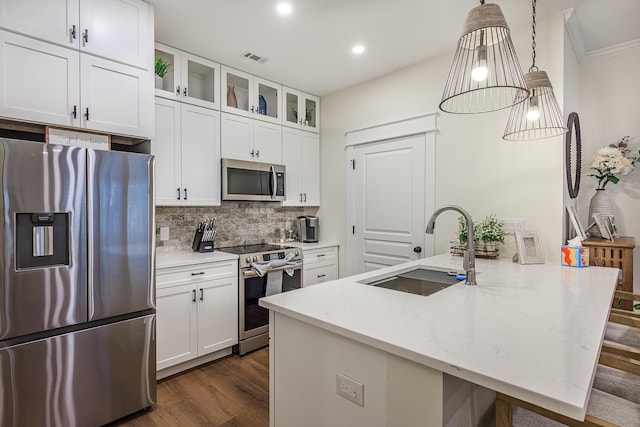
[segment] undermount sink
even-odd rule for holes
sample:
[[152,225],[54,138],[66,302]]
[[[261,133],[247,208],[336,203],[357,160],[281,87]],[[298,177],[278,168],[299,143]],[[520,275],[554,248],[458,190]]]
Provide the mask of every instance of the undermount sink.
[[359,282],[365,284],[418,295],[428,296],[461,281],[456,278],[457,273],[421,268],[416,269],[383,277],[378,277]]

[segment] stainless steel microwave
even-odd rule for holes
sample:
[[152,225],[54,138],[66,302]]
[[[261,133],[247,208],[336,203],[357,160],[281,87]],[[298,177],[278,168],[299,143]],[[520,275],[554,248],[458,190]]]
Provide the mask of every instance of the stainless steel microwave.
[[281,201],[285,200],[285,166],[231,159],[222,159],[222,200],[263,201]]

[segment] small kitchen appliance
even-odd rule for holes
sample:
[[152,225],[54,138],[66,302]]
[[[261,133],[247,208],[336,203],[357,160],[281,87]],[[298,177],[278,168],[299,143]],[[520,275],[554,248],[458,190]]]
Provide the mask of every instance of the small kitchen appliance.
[[[274,276],[281,276],[281,293],[302,287],[302,251],[298,248],[263,243],[259,244],[219,248],[219,250],[239,255],[239,344],[234,348],[234,352],[241,355],[269,344],[269,311],[258,305],[259,299],[269,294],[269,283],[274,280]],[[268,264],[268,268],[261,274],[251,266],[255,263],[263,265]]]
[[318,243],[319,221],[318,217],[314,216],[304,215],[306,216],[298,216],[298,226],[300,238],[303,243]]

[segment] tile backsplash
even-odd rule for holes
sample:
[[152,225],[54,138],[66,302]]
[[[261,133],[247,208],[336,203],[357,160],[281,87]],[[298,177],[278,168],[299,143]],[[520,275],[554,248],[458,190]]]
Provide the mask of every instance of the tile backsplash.
[[[197,224],[206,218],[217,218],[217,232],[215,248],[222,247],[275,241],[275,229],[280,228],[296,229],[296,217],[303,214],[303,207],[285,207],[271,203],[251,202],[222,202],[222,206],[208,207],[156,207],[156,243],[158,251],[190,250]],[[160,241],[160,227],[169,227],[169,241]]]

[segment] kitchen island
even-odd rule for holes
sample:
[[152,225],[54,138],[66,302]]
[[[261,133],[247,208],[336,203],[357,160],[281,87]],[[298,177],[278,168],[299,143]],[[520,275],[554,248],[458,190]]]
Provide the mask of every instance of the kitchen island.
[[[475,425],[485,423],[492,400],[492,391],[498,391],[577,419],[584,418],[606,323],[618,275],[618,269],[594,267],[579,269],[557,265],[520,265],[504,260],[476,260],[478,287],[459,283],[426,297],[358,283],[414,269],[418,266],[443,270],[461,271],[461,259],[444,254],[325,283],[321,285],[263,298],[260,304],[270,310],[271,329],[270,370],[271,426],[376,425]],[[361,406],[336,393],[337,383],[356,400],[360,398],[358,384],[364,384]],[[336,373],[349,379],[337,382]]]

